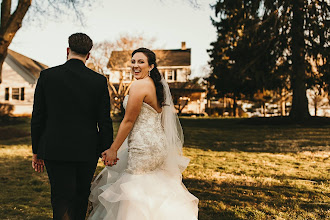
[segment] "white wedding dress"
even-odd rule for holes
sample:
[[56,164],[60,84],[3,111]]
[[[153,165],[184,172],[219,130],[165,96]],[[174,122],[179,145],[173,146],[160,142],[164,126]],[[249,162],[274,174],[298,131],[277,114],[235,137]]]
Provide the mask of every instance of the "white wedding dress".
[[[105,167],[96,178],[92,185],[90,199],[93,205],[93,210],[88,218],[94,220],[98,220],[102,219],[107,220],[196,220],[198,215],[198,199],[189,192],[182,183],[181,177],[173,176],[164,168],[164,164],[167,157],[167,150],[165,142],[165,136],[161,121],[161,114],[146,103],[143,103],[141,110],[132,130],[118,152],[119,161],[114,167]],[[128,96],[126,96],[123,103],[125,109],[126,108]]]

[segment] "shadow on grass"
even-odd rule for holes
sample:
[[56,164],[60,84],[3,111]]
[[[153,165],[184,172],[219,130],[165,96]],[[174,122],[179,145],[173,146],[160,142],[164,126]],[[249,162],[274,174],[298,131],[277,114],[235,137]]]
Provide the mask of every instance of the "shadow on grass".
[[260,186],[246,185],[235,182],[219,182],[188,178],[183,180],[184,183],[191,193],[201,199],[199,203],[199,220],[224,219],[275,219],[278,215],[279,212],[287,212],[291,209],[291,216],[293,209],[297,216],[301,216],[313,214],[315,218],[313,219],[325,219],[329,216],[330,203],[322,202],[326,196],[322,192],[296,187],[281,185]]
[[[200,219],[275,219],[279,217],[286,219],[326,219],[329,214],[326,210],[330,209],[329,204],[324,202],[329,200],[329,195],[313,187],[304,188],[303,184],[295,186],[282,184],[289,180],[297,182],[301,178],[277,174],[276,179],[281,181],[282,185],[276,185],[254,184],[223,180],[217,182],[198,179],[184,179],[185,184],[189,190],[200,199]],[[329,150],[330,142],[330,126],[316,127],[297,125],[253,125],[241,123],[243,119],[181,119],[185,134],[186,146],[198,149],[218,151],[277,152],[289,152]],[[0,197],[0,213],[6,219],[48,219],[51,214],[50,199],[48,179],[46,174],[36,174],[31,168],[30,159],[30,146],[14,146],[19,145],[30,145],[31,141],[29,135],[29,122],[25,123],[5,126],[7,128],[19,128],[28,132],[21,137],[15,137],[5,140],[0,140],[0,147],[17,150],[17,154],[21,154],[21,147],[29,157],[18,156],[8,157],[1,157],[0,163],[1,169],[0,188],[2,189]],[[314,180],[319,187],[325,179],[319,178],[309,178],[309,182]],[[253,177],[257,174],[249,171],[247,175]],[[207,162],[213,165],[219,159]],[[119,125],[117,121],[114,125],[116,131]],[[103,167],[98,167],[97,174]],[[321,173],[311,175],[315,177]],[[198,154],[195,158],[201,158]],[[201,160],[205,159],[202,154]],[[205,164],[201,161],[199,165]]]
[[16,139],[18,138],[30,136],[30,132],[28,130],[24,130],[20,128],[11,127],[7,127],[1,128],[0,126],[0,140],[5,140]]
[[30,122],[31,117],[14,117],[4,116],[0,116],[0,126],[6,126],[15,125],[24,124],[28,122]]
[[[185,138],[185,146],[207,150],[220,151],[235,151],[258,152],[282,153],[308,151],[330,151],[330,125],[323,124],[323,126],[316,126],[310,123],[306,125],[286,123],[287,118],[260,118],[244,119],[238,118],[220,119],[204,118],[206,119],[180,118],[184,130]],[[14,120],[6,126],[2,125],[0,128],[0,145],[31,145],[30,130],[30,118],[19,118]],[[113,121],[114,131],[117,131],[120,121]],[[329,122],[329,118],[319,118],[313,121],[322,121]]]
[[31,145],[31,141],[30,134],[31,136],[30,125],[30,118],[10,118],[10,120],[5,122],[0,120],[0,145]]
[[207,150],[218,151],[234,151],[257,152],[284,153],[289,152],[314,151],[330,151],[330,125],[328,126],[315,127],[299,125],[286,125],[281,124],[277,125],[268,124],[256,125],[246,124],[242,123],[245,119],[191,119],[183,118],[181,121],[185,136],[185,146]]
[[328,126],[330,125],[330,117],[326,117],[312,116],[302,121],[298,121],[287,116],[283,117],[281,116],[278,116],[274,117],[264,117],[246,118],[241,120],[240,122],[241,124],[252,125],[279,125],[290,126],[294,125],[299,126],[317,127]]
[[2,147],[1,145],[3,145],[4,148],[8,148],[17,146],[18,145],[31,145],[31,138],[29,134],[28,136],[22,137],[6,140],[0,140],[0,148]]

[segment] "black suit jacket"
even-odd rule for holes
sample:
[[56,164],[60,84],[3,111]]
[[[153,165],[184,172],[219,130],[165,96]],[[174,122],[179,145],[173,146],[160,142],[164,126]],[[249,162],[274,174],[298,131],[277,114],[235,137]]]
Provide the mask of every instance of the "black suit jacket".
[[50,160],[71,161],[88,161],[93,159],[106,149],[109,148],[113,141],[113,132],[112,121],[110,117],[110,101],[106,78],[86,67],[82,61],[75,59],[70,59],[65,64],[44,70],[40,74],[35,91],[31,126],[32,148],[34,154],[38,154],[38,158]]

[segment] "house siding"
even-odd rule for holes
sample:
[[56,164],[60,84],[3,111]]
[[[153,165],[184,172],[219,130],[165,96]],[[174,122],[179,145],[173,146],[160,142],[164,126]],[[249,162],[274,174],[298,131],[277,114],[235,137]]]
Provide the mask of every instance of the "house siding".
[[[14,106],[14,109],[13,114],[16,115],[31,115],[32,113],[33,99],[35,87],[36,79],[34,84],[32,84],[28,82],[10,66],[8,64],[5,59],[2,71],[2,77],[3,81],[0,85],[0,102],[2,103],[6,103],[10,104]],[[12,88],[24,88],[24,100],[13,100],[12,97]],[[5,100],[5,89],[10,87],[9,92],[9,100]]]
[[[158,69],[163,75],[167,82],[185,82],[187,81],[190,74],[190,68],[188,67],[183,67],[177,66],[179,67],[158,67]],[[129,68],[125,69],[124,67],[122,70],[113,70],[109,71],[109,78],[110,82],[115,83],[119,83],[120,81],[120,73],[124,71],[126,73],[130,73],[131,71],[131,69]],[[176,75],[176,80],[172,79],[173,80],[169,80],[168,77],[169,71],[173,71],[172,70],[176,71],[177,77]],[[132,81],[130,80],[124,80],[124,83],[128,83]],[[133,79],[134,77],[133,78],[132,74],[130,78]]]

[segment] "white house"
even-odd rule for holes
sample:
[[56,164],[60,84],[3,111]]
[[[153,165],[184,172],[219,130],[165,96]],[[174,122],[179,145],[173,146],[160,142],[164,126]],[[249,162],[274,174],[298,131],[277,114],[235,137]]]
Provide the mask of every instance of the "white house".
[[8,50],[8,54],[3,65],[2,72],[2,82],[0,85],[0,103],[3,103],[11,105],[14,107],[13,114],[17,116],[24,115],[31,115],[32,111],[33,101],[34,92],[37,80],[41,71],[49,67],[41,63],[23,55],[11,50]]
[[[200,86],[199,85],[188,80],[191,73],[191,49],[186,48],[185,43],[183,41],[181,49],[163,50],[152,50],[155,52],[157,59],[157,67],[160,72],[168,83],[172,93],[174,103],[179,111],[182,113],[195,114],[200,114],[205,112],[205,89]],[[107,76],[109,80],[114,86],[118,86],[121,81],[125,84],[129,84],[134,78],[131,72],[130,66],[131,60],[131,51],[112,51],[108,64],[109,71]]]

